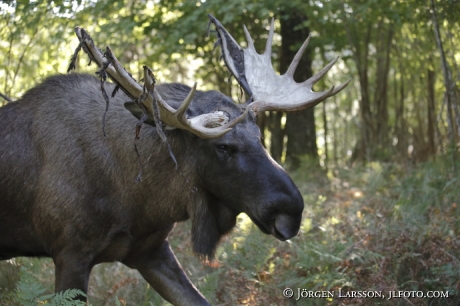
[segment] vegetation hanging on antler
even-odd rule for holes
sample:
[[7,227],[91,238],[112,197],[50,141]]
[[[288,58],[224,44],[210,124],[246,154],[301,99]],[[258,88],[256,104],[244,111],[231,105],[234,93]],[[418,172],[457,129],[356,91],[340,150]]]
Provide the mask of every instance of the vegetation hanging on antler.
[[[166,124],[173,127],[186,130],[204,139],[215,138],[219,137],[231,130],[231,128],[244,119],[248,112],[246,111],[236,118],[230,121],[226,114],[219,112],[205,113],[192,118],[187,118],[186,111],[191,102],[196,89],[196,82],[187,96],[177,110],[171,107],[160,95],[155,89],[140,100],[142,104],[149,116],[154,116],[155,108],[158,108],[159,117],[162,123]],[[141,86],[121,65],[108,46],[105,53],[95,46],[94,42],[84,29],[76,27],[75,31],[80,41],[80,44],[75,52],[68,70],[75,67],[76,54],[81,47],[88,55],[90,59],[98,64],[112,81],[130,97],[135,101],[140,98],[144,91],[144,86]],[[124,104],[128,108],[132,106]]]
[[[88,33],[82,28],[76,27],[75,31],[80,42],[73,55],[69,65],[68,72],[76,68],[75,64],[79,51],[83,48],[84,52],[89,56],[90,60],[89,65],[93,60],[101,68],[95,73],[99,75],[101,82],[101,92],[106,104],[106,108],[103,117],[103,133],[106,137],[105,124],[106,116],[110,103],[110,99],[104,87],[104,84],[108,77],[115,82],[116,86],[111,95],[113,97],[120,88],[135,102],[142,111],[142,115],[137,124],[136,123],[135,137],[138,141],[142,124],[149,118],[149,110],[146,106],[150,97],[150,103],[151,107],[150,114],[153,118],[158,133],[160,137],[166,145],[170,156],[174,162],[177,170],[178,166],[177,161],[172,151],[162,127],[160,113],[157,99],[152,98],[154,95],[154,87],[155,79],[153,73],[150,68],[144,65],[144,83],[142,92],[138,95],[129,90],[129,86],[138,85],[135,79],[121,65],[107,45],[105,54],[95,46],[94,42]],[[135,181],[140,181],[142,174],[142,163],[140,162],[138,149],[136,143],[134,149],[139,160],[140,172]]]

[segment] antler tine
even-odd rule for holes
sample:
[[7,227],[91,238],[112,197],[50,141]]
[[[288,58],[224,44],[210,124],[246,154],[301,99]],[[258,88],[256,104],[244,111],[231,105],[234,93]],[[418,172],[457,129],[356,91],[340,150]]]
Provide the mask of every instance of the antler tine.
[[176,111],[175,116],[178,120],[186,120],[185,113],[192,100],[193,97],[196,90],[197,83],[195,82],[192,88],[189,93],[185,99]]
[[306,84],[313,85],[317,83],[331,68],[336,62],[337,61],[339,57],[337,57],[329,63],[316,74],[307,80],[302,83]]
[[266,44],[266,46],[265,50],[263,54],[271,58],[272,45],[274,33],[274,18],[272,18],[270,27],[269,34]]
[[301,47],[296,54],[289,67],[285,74],[290,77],[293,78],[295,71],[306,48],[309,43],[311,36],[309,35]]
[[247,27],[244,25],[243,27],[246,38],[248,44],[248,48],[255,50],[254,43],[254,42],[248,30],[247,31]]
[[239,116],[228,123],[224,126],[221,128],[226,129],[230,129],[236,125],[237,124],[241,122],[246,117],[249,112],[250,109],[248,108],[246,108],[244,112]]
[[314,92],[314,93],[317,97],[306,101],[298,106],[298,108],[287,111],[298,110],[305,110],[313,107],[320,103],[330,96],[331,96],[334,91],[335,87],[333,85],[330,89],[320,92]]
[[342,90],[351,82],[351,78],[349,79],[344,83],[334,88],[334,89],[330,95],[328,96],[332,96],[336,94]]

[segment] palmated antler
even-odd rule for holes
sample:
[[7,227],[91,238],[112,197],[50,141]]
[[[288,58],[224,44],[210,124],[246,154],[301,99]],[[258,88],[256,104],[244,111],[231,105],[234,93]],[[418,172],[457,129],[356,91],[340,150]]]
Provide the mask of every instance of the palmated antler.
[[[215,138],[219,137],[231,130],[235,125],[243,120],[248,113],[247,109],[244,113],[230,121],[226,114],[218,111],[216,112],[203,114],[192,118],[187,118],[185,113],[192,99],[196,89],[196,82],[188,95],[177,110],[166,103],[152,84],[153,78],[153,74],[148,67],[144,67],[144,86],[142,86],[125,70],[112,52],[108,46],[104,55],[100,49],[96,47],[92,39],[83,28],[76,27],[75,31],[80,41],[80,45],[90,58],[90,60],[96,62],[98,66],[103,68],[103,72],[107,74],[128,96],[142,104],[149,116],[154,116],[155,112],[155,106],[158,105],[159,118],[163,123],[173,127],[186,130],[204,139]],[[71,64],[70,69],[74,66]]]
[[339,92],[349,84],[350,80],[334,88],[320,92],[313,92],[312,87],[320,78],[324,76],[335,63],[338,58],[334,59],[317,74],[302,83],[298,83],[294,81],[293,76],[302,55],[307,47],[310,37],[308,37],[295,56],[288,69],[285,74],[279,75],[274,71],[271,61],[271,52],[274,29],[274,22],[272,18],[269,34],[264,53],[258,54],[255,49],[253,41],[246,27],[244,27],[246,38],[248,42],[248,47],[244,49],[239,46],[233,38],[217,19],[213,16],[209,15],[210,20],[215,26],[217,33],[219,39],[217,43],[221,46],[223,57],[227,67],[251,99],[246,103],[249,103],[248,108],[251,108],[255,113],[267,110],[290,111],[297,111],[307,109],[313,107],[327,98]]

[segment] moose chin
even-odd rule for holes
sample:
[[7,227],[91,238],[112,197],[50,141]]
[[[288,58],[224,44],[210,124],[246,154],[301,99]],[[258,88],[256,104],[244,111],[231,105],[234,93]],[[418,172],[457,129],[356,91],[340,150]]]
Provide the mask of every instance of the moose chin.
[[[261,231],[283,241],[296,236],[299,230],[304,203],[300,192],[289,176],[269,155],[261,143],[261,134],[255,120],[258,113],[268,110],[297,111],[312,107],[343,89],[347,83],[323,92],[312,92],[312,86],[334,65],[334,60],[316,75],[302,83],[294,83],[292,76],[308,41],[302,46],[287,72],[280,76],[273,71],[270,59],[273,33],[273,22],[265,52],[258,55],[247,32],[248,48],[242,49],[219,22],[210,14],[210,21],[215,25],[225,63],[250,98],[243,104],[236,104],[228,97],[217,91],[204,92],[178,83],[155,85],[151,70],[145,67],[144,85],[140,85],[123,69],[108,47],[103,55],[83,28],[76,28],[81,47],[114,83],[104,82],[101,91],[101,80],[93,76],[75,73],[53,76],[29,91],[19,100],[0,108],[0,260],[21,256],[51,257],[55,265],[55,292],[75,288],[87,293],[89,276],[93,266],[99,263],[117,261],[137,270],[162,297],[175,305],[210,305],[188,279],[170,248],[167,238],[175,223],[191,218],[193,251],[204,257],[212,258],[219,240],[234,227],[239,213],[246,213]],[[108,97],[106,91],[113,92],[114,96]]]

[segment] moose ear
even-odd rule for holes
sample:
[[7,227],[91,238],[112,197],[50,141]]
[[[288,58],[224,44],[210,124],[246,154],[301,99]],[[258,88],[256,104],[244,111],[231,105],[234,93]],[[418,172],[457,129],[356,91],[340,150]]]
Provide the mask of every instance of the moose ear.
[[[141,120],[143,114],[142,110],[136,103],[132,102],[125,102],[124,105],[124,107],[134,115],[137,119]],[[152,126],[155,126],[155,123],[152,117],[149,116],[147,120],[146,120],[143,122]]]

